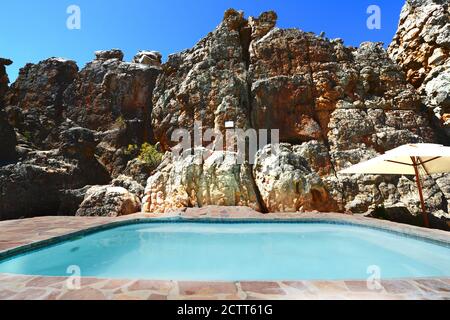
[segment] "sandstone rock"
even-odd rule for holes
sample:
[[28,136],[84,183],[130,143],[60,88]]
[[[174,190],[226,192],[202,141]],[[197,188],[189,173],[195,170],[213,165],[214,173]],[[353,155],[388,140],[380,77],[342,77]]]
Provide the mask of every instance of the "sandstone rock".
[[0,159],[0,166],[11,161],[15,160],[17,156],[16,151],[16,146],[17,142],[15,133],[13,128],[8,122],[6,118],[6,114],[0,108],[0,144],[1,148]]
[[7,74],[5,66],[9,66],[13,63],[10,59],[0,58],[0,109],[2,108],[3,104],[3,99],[8,89],[9,79],[7,75]]
[[[257,153],[254,173],[256,184],[261,194],[261,198],[269,212],[292,212],[318,210],[319,211],[336,211],[337,207],[333,202],[326,188],[319,175],[310,168],[306,159],[300,155],[302,153],[297,146],[293,146],[286,144],[282,144],[278,147],[272,146],[267,146]],[[278,148],[275,154],[274,148]]]
[[278,17],[274,11],[263,12],[258,18],[253,17],[249,17],[248,24],[251,29],[251,37],[253,41],[258,40],[263,37],[276,26],[277,21]]
[[124,55],[122,51],[118,49],[112,49],[110,50],[96,51],[95,54],[97,60],[105,60],[116,59],[120,61],[122,61],[124,57]]
[[[26,158],[14,164],[0,167],[0,220],[21,218],[55,214],[59,212],[65,196],[65,190],[78,189],[88,185],[108,183],[110,178],[104,168],[93,158],[89,159],[83,158],[69,158],[60,154],[58,150],[32,151],[28,153]],[[74,212],[64,212],[69,215]]]
[[441,142],[448,143],[450,135],[450,125],[442,121],[443,114],[450,113],[450,14],[448,1],[434,0],[407,0],[403,8],[397,33],[389,48],[389,52],[392,58],[403,67],[408,79],[421,93],[423,103],[429,108],[430,114],[435,115],[434,122],[437,128],[441,128],[444,136]]
[[154,107],[152,117],[152,122],[156,140],[160,142],[165,151],[176,143],[171,142],[171,136],[174,130],[181,128],[192,130],[195,121],[201,121],[204,129],[211,128],[224,132],[225,121],[234,121],[236,128],[249,128],[248,116],[249,102],[247,75],[247,70],[245,58],[247,50],[242,44],[241,31],[248,25],[242,13],[230,9],[225,15],[223,22],[211,33],[197,44],[194,48],[169,56],[168,61],[164,65],[162,73],[158,79],[154,94]]
[[[341,39],[331,40],[294,29],[279,29],[275,27],[276,15],[270,12],[246,21],[241,12],[227,10],[223,23],[192,49],[170,56],[156,85],[154,100],[153,123],[156,138],[167,151],[172,145],[169,137],[176,128],[185,128],[192,132],[194,121],[202,121],[203,129],[212,128],[222,131],[225,121],[232,120],[237,128],[280,129],[280,141],[294,144],[286,157],[287,164],[275,169],[270,186],[257,184],[265,179],[261,174],[255,182],[260,192],[260,206],[270,211],[335,210],[363,213],[381,204],[392,206],[402,202],[414,216],[418,211],[418,205],[411,200],[415,182],[400,177],[372,176],[336,176],[337,171],[385,152],[405,143],[435,142],[437,138],[426,113],[421,111],[421,98],[412,85],[408,83],[402,68],[393,62],[381,43],[363,43],[359,48],[345,47]],[[194,183],[187,193],[173,177],[182,170],[167,164],[149,180],[144,210],[155,211],[173,198],[176,207],[192,206],[190,194],[199,192],[202,188]],[[293,185],[310,187],[304,176],[310,177],[313,184],[317,182],[319,194],[330,201],[317,201],[310,191],[297,191]],[[430,184],[431,208],[437,212],[443,208],[442,193]],[[442,52],[437,51],[430,60],[441,66]],[[202,170],[185,162],[181,167],[194,171],[196,176]],[[303,158],[306,164],[297,168],[289,160]],[[291,174],[297,178],[294,182],[287,179]],[[415,37],[417,29],[408,36]],[[411,193],[402,191],[411,187]],[[239,79],[245,79],[246,85]]]
[[[159,73],[159,68],[132,63],[122,62],[116,54],[106,53],[97,55],[97,59],[87,64],[78,74],[74,81],[67,89],[64,95],[64,104],[67,117],[79,125],[93,130],[104,131],[112,129],[115,124],[119,125],[126,120],[134,120],[149,121],[152,107],[151,101],[154,84]],[[150,138],[150,132],[146,132],[146,137]],[[150,130],[143,126],[142,131]]]
[[138,197],[132,194],[124,188],[112,186],[93,186],[87,190],[85,197],[76,214],[78,216],[103,216],[114,217],[132,214],[140,211],[141,203]]
[[250,72],[252,84],[252,122],[256,128],[267,128],[280,129],[280,141],[299,144],[306,141],[317,140],[326,140],[330,129],[329,125],[336,110],[346,110],[350,113],[373,109],[395,110],[399,112],[406,110],[417,111],[419,106],[419,97],[407,83],[399,67],[392,63],[381,44],[371,43],[363,43],[359,49],[346,48],[341,41],[332,41],[295,29],[273,29],[261,39],[251,42],[250,53]]
[[232,206],[246,206],[259,211],[261,210],[252,176],[251,169],[247,164],[236,164],[237,153],[221,151],[217,151],[210,154],[206,148],[197,148],[192,155],[174,159],[172,153],[167,153],[162,163],[155,174],[148,179],[142,211],[146,212],[163,213],[186,207],[201,207],[209,205]]
[[162,60],[162,54],[156,51],[139,51],[134,57],[132,62],[137,63],[143,64],[151,66],[161,66]]
[[[398,206],[402,206],[406,208],[411,222],[420,223],[422,214],[415,179],[412,177],[381,175],[339,175],[336,177],[330,176],[326,177],[324,182],[332,192],[332,195],[338,204],[340,211],[346,211],[354,213],[360,213],[371,212],[378,207],[382,207],[386,209],[394,208],[394,212]],[[448,212],[447,200],[440,186],[433,179],[429,178],[424,180],[423,184],[427,210],[431,217],[442,219],[441,212]],[[395,221],[395,215],[389,216]],[[398,222],[407,222],[404,218]]]
[[156,79],[160,71],[160,67],[134,63],[123,62],[119,53],[114,51],[97,54],[97,59],[87,64],[85,68],[79,72],[75,80],[67,89],[64,96],[64,105],[66,112],[66,116],[80,126],[98,131],[97,137],[99,141],[96,152],[113,177],[117,177],[125,168],[127,164],[131,159],[126,153],[126,149],[131,145],[152,141],[153,135],[150,120],[152,109],[152,95]]
[[143,161],[138,158],[135,158],[127,163],[127,165],[124,171],[123,172],[124,175],[132,177],[133,179],[143,186],[145,186],[147,181],[148,177],[151,176],[155,169],[157,169],[153,164],[149,164]]
[[97,133],[96,138],[100,141],[96,148],[96,154],[99,155],[100,160],[105,166],[113,177],[117,177],[119,175],[126,169],[127,163],[135,157],[135,154],[129,154],[127,150],[129,145],[140,145],[145,141],[143,135],[143,122],[136,120],[128,120],[110,130]]
[[[367,216],[382,219],[386,219],[402,223],[410,224],[419,226],[423,226],[423,220],[422,215],[415,215],[410,212],[408,207],[407,207],[401,203],[387,208],[381,207],[377,208],[369,213]],[[441,210],[436,212],[432,215],[428,215],[429,223],[432,228],[437,228],[450,231],[450,227],[447,222],[450,218],[449,214]]]
[[74,216],[79,208],[85,197],[86,193],[91,187],[90,185],[77,189],[66,189],[60,190],[59,197],[59,204],[58,215],[63,216]]
[[12,64],[11,60],[0,58],[0,144],[1,148],[0,159],[0,165],[10,162],[16,158],[16,152],[15,148],[17,143],[15,133],[13,127],[8,123],[6,115],[3,110],[3,104],[4,96],[8,90],[9,79],[7,75],[5,66]]
[[64,154],[70,157],[75,157],[94,158],[95,153],[95,149],[97,144],[95,137],[95,132],[91,130],[85,128],[77,127],[73,127],[69,129],[61,132],[60,141],[60,151]]
[[325,143],[313,140],[296,146],[296,153],[307,161],[312,170],[316,172],[321,176],[325,176],[336,173],[335,172],[330,156],[329,151]]
[[28,64],[20,70],[17,80],[12,84],[8,93],[5,99],[5,104],[9,122],[23,134],[33,144],[44,149],[53,149],[56,145],[58,141],[48,141],[47,139],[52,131],[64,120],[62,98],[64,92],[67,87],[74,79],[78,71],[78,67],[74,61],[57,58],[51,58],[35,64]]
[[144,186],[139,183],[132,178],[132,177],[125,175],[121,175],[112,181],[111,185],[117,187],[121,187],[125,189],[132,194],[138,197],[138,198],[142,198],[144,195],[144,190],[145,190]]

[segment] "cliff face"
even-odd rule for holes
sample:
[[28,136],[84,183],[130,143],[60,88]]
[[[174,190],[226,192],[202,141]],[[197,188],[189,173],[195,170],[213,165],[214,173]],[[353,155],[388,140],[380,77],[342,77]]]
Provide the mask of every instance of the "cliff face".
[[[1,90],[4,95],[4,107],[0,119],[2,133],[13,126],[17,134],[11,129],[16,143],[8,138],[8,142],[2,142],[2,148],[13,145],[19,161],[10,161],[0,168],[0,219],[8,219],[53,214],[67,215],[92,213],[97,210],[99,215],[129,213],[128,200],[142,196],[142,192],[137,192],[133,183],[123,183],[124,179],[120,175],[127,167],[128,162],[134,158],[133,152],[127,153],[128,145],[140,144],[151,139],[150,117],[152,93],[160,67],[160,56],[151,52],[142,52],[137,55],[141,63],[122,62],[123,53],[118,50],[96,52],[96,59],[80,71],[75,62],[57,58],[51,58],[35,64],[27,64],[20,72],[18,79],[8,88],[2,84]],[[133,170],[148,175],[152,172],[145,164],[135,163]],[[117,184],[108,189],[100,188],[90,190],[88,186],[109,184]],[[131,208],[137,211],[141,204],[133,200]],[[102,208],[117,208],[117,212],[105,212]],[[3,141],[9,136],[1,134]],[[101,190],[114,190],[113,194]]]
[[401,14],[399,27],[395,37],[389,48],[389,55],[404,69],[408,81],[416,87],[422,98],[422,102],[428,107],[435,126],[440,129],[442,136],[441,140],[448,145],[450,140],[450,10],[450,5],[448,1],[442,0],[407,0]]
[[[201,121],[203,128],[214,128],[223,132],[226,121],[233,121],[237,128],[279,129],[283,150],[280,157],[260,157],[269,150],[261,150],[252,169],[254,184],[249,183],[248,174],[244,191],[232,185],[242,185],[242,167],[217,172],[208,166],[199,166],[190,158],[173,162],[169,154],[157,173],[149,179],[143,206],[145,211],[168,211],[181,207],[211,204],[246,205],[262,210],[295,212],[304,210],[365,212],[383,204],[388,208],[402,206],[408,214],[407,220],[419,214],[417,197],[413,194],[415,181],[406,178],[378,176],[339,176],[338,171],[403,144],[421,142],[436,142],[436,135],[429,122],[427,113],[422,113],[420,95],[407,80],[401,67],[393,62],[380,43],[364,43],[358,48],[345,47],[340,39],[329,40],[295,29],[276,29],[276,14],[272,12],[263,13],[260,17],[244,19],[242,13],[230,9],[216,30],[200,41],[193,49],[171,56],[158,79],[154,94],[153,126],[157,137],[167,149],[171,146],[170,135],[179,127],[192,131],[195,121]],[[439,187],[430,180],[429,197],[430,208],[441,216],[447,214],[446,198]],[[229,183],[216,183],[210,176]],[[210,157],[217,158],[219,154],[215,153]],[[210,194],[219,195],[217,199]]]
[[6,71],[6,66],[12,64],[11,60],[0,58],[0,145],[2,149],[0,156],[0,165],[12,161],[16,158],[16,154],[15,147],[17,142],[13,127],[9,124],[7,120],[6,115],[3,110],[4,106],[4,97],[9,89],[8,85],[9,81]]
[[[400,176],[340,176],[337,171],[406,143],[442,141],[445,123],[432,123],[428,111],[423,111],[422,103],[445,118],[446,113],[448,38],[445,34],[446,21],[431,18],[443,10],[448,20],[448,4],[435,1],[409,1],[403,11],[398,33],[388,52],[379,43],[364,43],[358,48],[346,47],[340,39],[331,40],[298,30],[276,28],[277,16],[273,11],[245,19],[242,12],[229,9],[220,25],[191,49],[170,56],[162,66],[160,53],[150,51],[139,52],[132,62],[123,62],[123,53],[118,50],[96,52],[96,59],[80,71],[74,62],[52,58],[35,65],[27,65],[21,72],[17,81],[9,88],[0,82],[0,91],[5,97],[4,118],[16,129],[18,162],[0,169],[2,218],[14,218],[26,210],[15,202],[11,195],[19,193],[22,199],[34,198],[33,202],[25,202],[27,216],[52,213],[91,215],[113,215],[129,213],[139,207],[136,198],[143,195],[143,211],[164,212],[185,207],[212,205],[247,206],[263,212],[333,211],[363,213],[384,205],[383,214],[393,219],[410,223],[419,222],[419,205],[414,179]],[[170,151],[175,144],[170,138],[177,129],[184,128],[193,136],[195,122],[201,123],[200,130],[212,129],[225,133],[227,123],[232,122],[235,129],[280,130],[280,146],[278,154],[270,146],[260,145],[254,163],[237,164],[235,150],[211,151],[205,148],[209,141],[194,149],[189,157],[176,160],[169,151],[155,171],[153,153],[138,159],[135,147],[147,142],[159,145],[159,150]],[[426,180],[425,193],[434,225],[445,229],[449,217],[450,186],[448,174]],[[422,32],[437,34],[435,38],[424,36],[416,43],[406,36],[413,24],[418,25]],[[443,52],[443,57],[430,59],[434,53],[421,59],[418,47],[425,42],[427,46],[426,52]],[[148,178],[145,193],[141,184]],[[48,197],[35,197],[44,191]]]

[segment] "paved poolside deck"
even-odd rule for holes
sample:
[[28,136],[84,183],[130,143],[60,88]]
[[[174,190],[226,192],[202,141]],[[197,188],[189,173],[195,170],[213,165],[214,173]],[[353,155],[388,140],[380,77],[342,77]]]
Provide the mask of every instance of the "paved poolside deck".
[[[129,280],[82,278],[80,290],[69,290],[66,277],[49,277],[0,274],[0,299],[44,299],[48,300],[85,299],[101,300],[110,299],[154,300],[167,299],[212,299],[250,300],[269,299],[392,299],[398,300],[407,299],[450,299],[450,278],[419,279],[405,279],[382,281],[380,290],[369,290],[365,281],[300,281],[278,282],[202,282]],[[135,220],[161,218],[160,215],[137,214],[116,218],[90,217],[46,217],[0,222],[0,257],[15,252],[24,246],[32,247],[43,242],[51,243],[53,238],[82,232],[92,228],[101,228],[112,223],[120,223]],[[163,216],[190,220],[213,219],[252,219],[302,221],[326,220],[333,222],[350,223],[385,229],[445,243],[450,246],[450,233],[438,230],[432,230],[356,216],[329,213],[287,214],[275,214],[263,215],[246,208],[207,207],[199,209],[190,209]]]

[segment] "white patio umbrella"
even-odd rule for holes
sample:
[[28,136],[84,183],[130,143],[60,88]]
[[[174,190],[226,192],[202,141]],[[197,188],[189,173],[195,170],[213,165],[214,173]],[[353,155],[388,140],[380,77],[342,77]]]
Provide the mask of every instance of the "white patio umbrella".
[[421,173],[427,174],[446,173],[450,172],[450,147],[446,147],[438,144],[408,144],[389,151],[382,155],[368,161],[363,162],[338,172],[344,174],[377,174],[386,175],[390,174],[407,175],[412,175],[416,176],[416,181],[419,192],[425,226],[429,227],[428,217],[426,212],[422,189],[422,185],[420,177]]

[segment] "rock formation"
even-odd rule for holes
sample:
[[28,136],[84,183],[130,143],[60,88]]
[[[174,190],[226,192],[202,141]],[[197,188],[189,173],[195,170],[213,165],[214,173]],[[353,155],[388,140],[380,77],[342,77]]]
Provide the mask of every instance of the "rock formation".
[[[5,105],[0,117],[1,146],[7,151],[1,155],[2,164],[9,159],[0,171],[0,219],[6,219],[51,214],[74,215],[82,204],[84,215],[91,215],[95,205],[105,204],[109,215],[119,215],[139,211],[140,201],[134,198],[143,196],[143,185],[140,191],[134,186],[130,194],[122,192],[96,192],[95,203],[85,198],[91,195],[88,185],[107,185],[127,167],[127,162],[134,159],[125,151],[129,145],[138,145],[152,140],[150,120],[152,93],[160,67],[155,65],[122,62],[123,54],[120,50],[96,51],[96,59],[79,72],[75,62],[58,58],[51,58],[35,64],[27,64],[20,72],[18,79],[8,88],[3,65],[11,62],[2,59],[0,91]],[[119,200],[112,205],[111,198],[120,193],[124,201],[123,206]],[[106,190],[116,190],[120,187],[116,178]],[[17,137],[12,127],[16,129]]]
[[123,187],[107,186],[93,186],[87,190],[85,197],[78,210],[76,213],[77,216],[106,216],[113,217],[131,214],[139,211],[141,206],[140,199],[135,195],[131,193]]
[[150,177],[145,191],[146,195],[143,200],[143,211],[150,212],[167,212],[186,207],[200,207],[210,205],[233,206],[247,206],[259,211],[261,210],[257,197],[250,166],[244,164],[240,165],[236,162],[237,153],[222,151],[217,151],[210,154],[206,148],[196,148],[189,156],[175,158],[171,152],[166,153],[165,158],[155,174]]
[[[159,52],[144,50],[137,53],[131,62],[123,62],[124,53],[117,49],[95,52],[95,59],[80,71],[73,61],[53,58],[25,66],[14,84],[9,88],[4,66],[11,62],[0,58],[0,101],[4,101],[0,115],[0,141],[5,151],[0,158],[0,219],[47,214],[64,214],[116,216],[136,212],[142,203],[142,210],[156,213],[206,205],[245,206],[263,212],[333,211],[363,213],[408,223],[420,224],[420,212],[415,182],[412,177],[369,175],[340,175],[340,170],[406,143],[448,143],[449,99],[449,43],[448,2],[441,0],[409,0],[403,9],[398,32],[387,52],[381,43],[363,43],[357,48],[345,46],[341,39],[329,39],[296,29],[276,28],[277,14],[271,11],[246,19],[241,11],[227,10],[220,25],[191,49],[171,55],[165,64]],[[203,133],[207,128],[223,134],[228,129],[279,131],[280,145],[271,145],[259,137],[255,161],[236,161],[240,155],[232,148],[211,150],[208,146],[213,142],[206,138],[180,158],[170,151],[177,143],[171,135],[179,129],[186,129],[192,139],[198,122]],[[425,180],[424,191],[433,226],[449,229],[450,175],[439,175]],[[158,144],[151,152],[166,152],[161,163],[140,158],[143,143]],[[215,139],[213,145],[219,146],[220,139]],[[17,204],[16,198],[27,200]]]
[[[312,170],[306,158],[302,156],[302,146],[292,146],[288,144],[282,144],[278,146],[267,146],[258,152],[254,169],[254,173],[256,184],[261,194],[261,198],[266,209],[270,212],[279,212],[320,211],[332,211],[336,209],[334,202],[319,175],[319,174]],[[279,148],[276,153],[271,149]]]
[[[127,167],[127,162],[131,160],[126,154],[125,149],[132,144],[141,144],[154,138],[150,124],[152,107],[152,94],[156,79],[160,71],[160,66],[148,64],[123,62],[123,54],[119,49],[108,51],[96,51],[96,59],[88,64],[79,73],[75,79],[66,90],[64,96],[64,106],[67,117],[81,126],[101,132],[98,136],[100,141],[97,152],[101,160],[114,177]],[[153,53],[157,58],[159,53]],[[137,55],[145,56],[142,52]]]
[[[156,137],[167,150],[175,143],[170,141],[172,132],[179,128],[186,128],[192,132],[195,122],[200,121],[204,127],[224,132],[225,121],[233,121],[235,128],[280,129],[280,142],[292,144],[283,146],[281,159],[266,157],[255,165],[254,171],[256,202],[250,206],[270,211],[304,211],[309,210],[366,212],[384,204],[392,206],[404,203],[412,215],[418,215],[416,196],[402,191],[407,185],[413,188],[414,181],[405,178],[408,182],[397,177],[371,176],[340,176],[337,171],[406,143],[435,142],[436,136],[430,125],[427,114],[421,111],[421,98],[413,86],[409,84],[402,69],[391,60],[381,43],[364,43],[358,48],[346,47],[340,39],[331,40],[295,29],[279,29],[275,27],[277,16],[272,12],[263,13],[260,17],[244,19],[242,13],[230,10],[225,13],[223,22],[192,49],[171,56],[158,79],[154,94],[153,125]],[[195,183],[186,190],[186,186],[202,177],[203,170],[192,170],[191,161],[178,161],[176,166],[167,165],[148,180],[143,209],[154,212],[181,207],[203,205],[193,200],[192,193],[204,192]],[[435,211],[447,211],[445,198],[438,186],[434,185],[430,188],[433,200],[429,207]],[[173,178],[187,171],[192,172],[189,179],[174,182]],[[270,146],[259,151],[263,154]]]
[[245,42],[249,40],[247,21],[243,18],[243,14],[230,9],[226,14],[223,22],[211,33],[193,48],[170,56],[164,65],[162,73],[158,79],[154,93],[154,107],[152,117],[152,124],[156,140],[160,141],[165,151],[175,144],[170,140],[174,130],[181,128],[192,130],[195,121],[201,121],[203,128],[212,128],[224,132],[225,121],[234,121],[236,128],[249,128],[249,120],[250,98],[248,93],[246,51]]
[[423,103],[428,107],[433,118],[436,127],[441,128],[444,136],[441,141],[449,145],[450,138],[450,10],[450,5],[448,1],[442,0],[407,0],[401,14],[398,32],[389,48],[389,52],[394,61],[400,64],[406,73],[408,81],[413,84],[421,95]]
[[54,130],[64,121],[63,110],[63,94],[67,87],[76,77],[78,70],[77,64],[73,61],[57,58],[51,58],[36,64],[28,64],[20,70],[18,78],[12,85],[6,97],[5,103],[9,121],[24,137],[28,143],[32,144],[41,149],[47,150],[55,147],[58,143],[58,133]]
[[7,120],[7,117],[3,109],[5,96],[9,89],[8,84],[9,84],[9,80],[7,75],[5,66],[12,64],[11,60],[0,58],[0,144],[1,148],[0,161],[0,165],[10,162],[16,158],[16,153],[15,149],[17,141],[16,140],[16,136],[13,128]]

